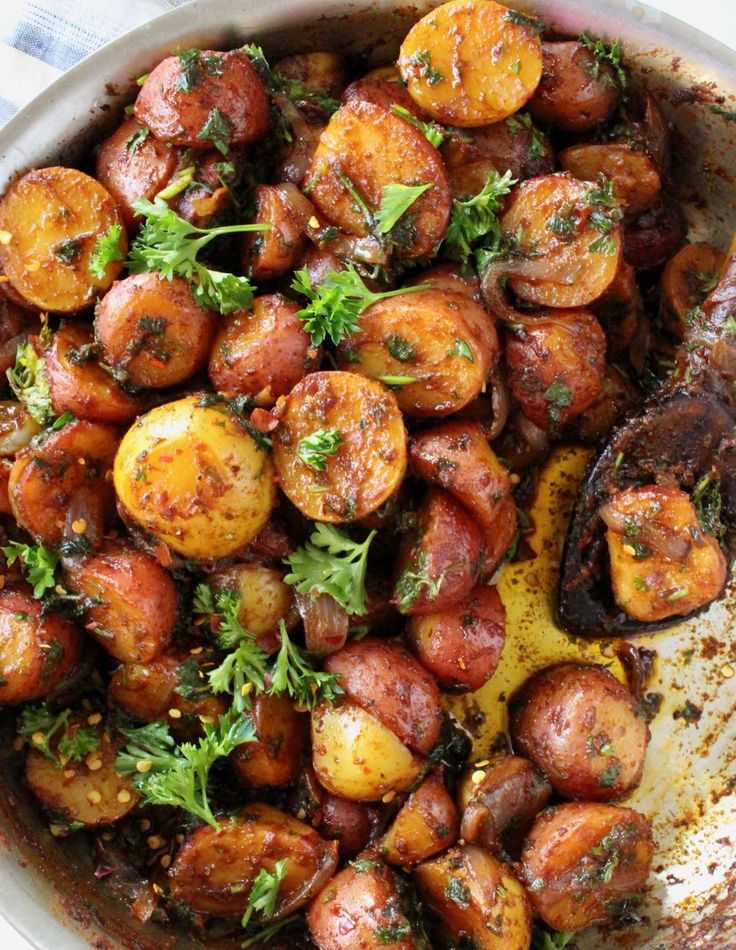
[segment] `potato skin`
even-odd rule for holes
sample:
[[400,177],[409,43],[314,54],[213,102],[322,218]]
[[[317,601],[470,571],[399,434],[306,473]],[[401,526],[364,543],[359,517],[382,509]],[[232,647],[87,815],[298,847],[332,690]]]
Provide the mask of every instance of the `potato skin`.
[[537,818],[528,836],[521,863],[522,876],[536,913],[551,928],[561,931],[578,930],[610,919],[625,899],[640,893],[646,885],[654,850],[649,820],[634,810],[600,803],[568,803],[547,810]]
[[[123,260],[108,263],[103,279],[93,277],[89,271],[90,260],[97,238],[104,235],[115,225],[121,226],[120,245],[123,259],[128,247],[121,213],[115,200],[99,182],[79,170],[58,166],[30,171],[11,186],[0,201],[0,228],[11,233],[10,243],[0,245],[0,270],[26,305],[38,310],[72,313],[82,310],[108,289],[123,267]],[[71,259],[67,259],[70,246],[76,251]]]
[[328,656],[323,664],[324,669],[340,676],[340,682],[348,698],[368,711],[394,732],[402,742],[419,754],[428,755],[438,739],[442,721],[439,691],[432,677],[402,645],[372,637],[357,641],[351,641],[339,651]]
[[247,785],[256,788],[289,784],[299,776],[308,753],[309,720],[306,715],[295,710],[293,702],[288,696],[261,694],[253,699],[251,714],[255,728],[256,742],[241,745],[232,753],[231,760],[236,775]]
[[579,180],[596,181],[602,175],[611,180],[615,196],[619,199],[628,214],[634,215],[642,213],[655,203],[661,188],[660,176],[654,161],[644,152],[635,150],[627,144],[611,143],[607,144],[580,144],[562,150],[558,156],[561,167]]
[[177,620],[177,593],[172,577],[151,555],[116,543],[108,543],[104,549],[75,562],[67,561],[65,568],[65,579],[71,590],[93,601],[101,601],[86,609],[87,627],[106,650],[120,661],[131,663],[146,663],[156,658],[170,643]]
[[456,197],[465,198],[478,193],[485,184],[490,172],[496,170],[501,176],[508,171],[513,179],[523,179],[551,173],[555,166],[553,150],[546,136],[534,127],[529,116],[523,113],[470,131],[461,130],[446,141],[441,148],[441,154],[448,168]]
[[124,436],[115,459],[114,482],[117,495],[127,514],[143,528],[187,558],[213,558],[231,554],[255,538],[268,519],[276,497],[271,460],[235,418],[215,406],[203,405],[200,398],[192,396],[163,405],[142,416]]
[[62,529],[67,510],[76,492],[81,489],[91,492],[98,498],[106,519],[110,520],[114,512],[114,495],[108,476],[118,444],[118,434],[109,426],[81,420],[73,420],[57,431],[53,431],[38,445],[32,444],[18,453],[9,477],[9,493],[12,510],[17,522],[39,541],[51,547],[58,547],[62,538]]
[[[134,106],[134,115],[139,122],[149,127],[156,138],[167,143],[192,148],[206,148],[216,144],[206,135],[205,127],[214,110],[218,110],[229,132],[224,146],[246,145],[265,134],[269,124],[269,105],[263,83],[246,54],[238,49],[228,52],[202,51],[198,77],[187,92],[179,57],[174,56],[163,59],[150,73],[142,86]],[[215,64],[215,69],[207,69],[207,62]]]
[[116,372],[136,386],[147,388],[165,388],[185,381],[205,365],[216,330],[216,318],[213,312],[200,307],[193,298],[189,285],[183,278],[175,276],[170,282],[153,273],[146,273],[128,277],[116,283],[97,307],[95,319],[95,335],[101,346],[104,359]]
[[673,198],[661,196],[656,204],[626,226],[624,238],[624,259],[638,271],[647,270],[657,267],[670,259],[685,242],[687,235],[687,226],[682,209]]
[[101,423],[122,424],[131,422],[141,407],[141,401],[124,391],[111,375],[101,367],[95,359],[80,362],[75,355],[82,347],[93,344],[93,334],[84,324],[67,324],[58,329],[45,353],[45,371],[49,384],[53,408],[57,416],[69,411],[77,418]]
[[441,856],[419,865],[413,875],[420,896],[429,912],[436,918],[438,934],[447,944],[456,944],[463,938],[470,941],[480,950],[528,950],[531,941],[532,921],[531,908],[523,888],[509,867],[474,845],[465,845],[451,849]]
[[413,26],[402,43],[398,61],[399,70],[411,96],[425,112],[438,121],[463,127],[477,127],[501,120],[520,109],[532,95],[539,82],[542,71],[541,43],[533,26],[515,23],[509,16],[507,8],[490,0],[452,0],[429,12]]
[[374,822],[376,811],[369,806],[359,802],[352,801],[324,792],[319,809],[321,817],[318,829],[325,838],[337,840],[341,859],[352,858],[368,844]]
[[431,773],[409,797],[399,811],[381,842],[381,855],[388,863],[407,867],[418,863],[444,850],[456,840],[459,825],[457,808],[439,773]]
[[42,603],[28,592],[8,588],[0,591],[0,704],[11,704],[40,698],[51,694],[73,670],[81,657],[83,637],[75,626],[53,612],[42,615]]
[[410,751],[390,729],[355,703],[347,701],[338,706],[322,703],[312,711],[312,736],[313,766],[320,784],[335,795],[355,801],[378,802],[386,793],[405,791],[414,783],[421,771],[422,761]]
[[[406,438],[403,420],[394,395],[377,382],[348,372],[318,372],[310,374],[300,381],[277,408],[280,423],[273,436],[273,458],[281,488],[290,500],[307,518],[335,523],[358,520],[380,507],[400,485],[406,469]],[[342,440],[336,454],[325,459],[325,471],[317,471],[299,459],[298,450],[300,440],[323,428],[335,428]]]
[[405,109],[418,120],[424,120],[426,116],[414,101],[405,88],[399,81],[383,78],[372,78],[364,77],[348,85],[342,95],[342,103],[349,104],[361,101],[372,103],[390,111],[395,105]]
[[251,395],[259,405],[272,406],[279,396],[287,395],[304,376],[317,366],[319,355],[297,314],[300,307],[280,294],[256,296],[249,311],[238,311],[223,318],[212,348],[208,370],[213,387],[229,399],[239,395]]
[[434,613],[410,617],[407,629],[408,640],[421,662],[432,673],[443,688],[451,690],[478,690],[491,678],[499,662],[505,641],[506,612],[496,587],[480,585],[473,588],[466,599],[459,604]]
[[380,207],[385,185],[393,183],[406,184],[433,183],[431,187],[411,205],[412,222],[409,234],[397,249],[403,257],[414,258],[431,254],[445,232],[451,208],[452,196],[446,170],[437,150],[427,140],[422,132],[381,106],[362,99],[342,106],[333,116],[321,136],[307,176],[310,186],[309,196],[324,219],[349,234],[364,236],[369,233],[365,218],[341,178],[346,176],[374,213]]
[[270,280],[285,274],[296,267],[301,257],[307,240],[303,220],[290,203],[287,196],[279,186],[259,185],[255,189],[256,212],[254,223],[271,225],[270,230],[243,235],[241,245],[242,263],[245,272],[256,281]]
[[588,408],[601,393],[605,370],[606,340],[602,328],[591,312],[583,310],[549,311],[539,319],[507,335],[505,352],[510,389],[525,415],[540,428],[550,430],[565,424]]
[[464,601],[477,581],[483,561],[484,551],[482,532],[467,511],[448,493],[432,488],[416,515],[416,527],[403,537],[396,564],[393,602],[400,612],[406,614],[431,614],[451,607]]
[[643,770],[649,736],[647,724],[632,693],[603,667],[564,664],[537,673],[510,702],[510,730],[514,747],[540,767],[558,793],[569,798],[606,802],[627,795],[639,782]]
[[233,817],[219,819],[220,832],[207,825],[196,829],[183,844],[170,869],[169,884],[172,898],[196,911],[211,914],[243,914],[248,905],[248,899],[254,879],[262,867],[273,873],[276,861],[286,860],[286,872],[280,886],[273,917],[278,920],[305,905],[333,874],[337,864],[337,843],[323,840],[312,828],[266,804],[255,802],[249,804]]

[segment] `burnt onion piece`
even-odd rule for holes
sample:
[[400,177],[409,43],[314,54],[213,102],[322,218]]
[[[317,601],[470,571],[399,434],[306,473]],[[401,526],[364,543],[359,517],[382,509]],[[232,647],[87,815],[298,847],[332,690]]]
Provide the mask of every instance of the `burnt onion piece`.
[[604,521],[600,513],[611,497],[629,486],[651,484],[665,476],[670,484],[675,480],[683,490],[691,492],[704,475],[718,481],[722,504],[720,516],[724,531],[721,543],[729,562],[736,552],[736,396],[733,386],[736,375],[736,335],[730,330],[736,306],[736,254],[731,255],[718,284],[702,306],[703,314],[687,332],[677,355],[677,371],[635,416],[616,428],[587,467],[570,520],[561,561],[557,608],[559,624],[574,635],[602,636],[614,629],[622,636],[665,629],[708,608],[708,604],[689,614],[646,623],[628,617],[614,601],[611,587]]

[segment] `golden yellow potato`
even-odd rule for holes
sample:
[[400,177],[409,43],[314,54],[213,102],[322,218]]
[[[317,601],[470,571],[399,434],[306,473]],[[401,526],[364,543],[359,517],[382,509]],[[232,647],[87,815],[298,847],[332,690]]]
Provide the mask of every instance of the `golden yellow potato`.
[[244,563],[231,566],[210,576],[210,582],[214,589],[235,590],[240,598],[238,617],[240,623],[257,638],[278,632],[280,620],[284,620],[288,629],[292,627],[298,618],[294,598],[294,589],[283,581],[284,571],[274,568],[252,563]]
[[691,312],[701,305],[708,294],[714,287],[725,260],[724,255],[715,247],[709,244],[700,242],[685,245],[668,261],[663,271],[661,281],[662,302],[661,315],[667,329],[679,337],[683,336],[693,316]]
[[491,0],[452,0],[427,14],[410,30],[401,47],[398,65],[411,97],[434,119],[461,127],[477,127],[499,121],[519,110],[534,93],[542,75],[542,46],[535,26],[529,22],[519,22],[513,11]]
[[335,707],[323,701],[312,713],[313,766],[321,784],[334,794],[354,801],[378,801],[388,792],[406,790],[414,783],[422,768],[422,760],[411,753],[395,734],[372,715],[350,701]]
[[654,204],[660,192],[661,184],[660,176],[655,163],[644,151],[635,151],[630,145],[618,143],[603,144],[580,144],[562,150],[558,156],[561,167],[579,180],[597,181],[601,174],[612,181],[614,193],[629,214],[636,215],[644,212]]
[[146,530],[184,556],[190,558],[213,558],[227,556],[252,540],[266,523],[275,500],[275,490],[272,464],[267,452],[224,407],[204,405],[202,397],[191,396],[158,407],[140,418],[123,438],[114,462],[114,484],[119,499],[129,516]]
[[381,842],[381,854],[387,862],[406,867],[416,864],[444,850],[452,844],[457,837],[459,824],[457,808],[439,773],[431,773],[409,797],[396,816]]

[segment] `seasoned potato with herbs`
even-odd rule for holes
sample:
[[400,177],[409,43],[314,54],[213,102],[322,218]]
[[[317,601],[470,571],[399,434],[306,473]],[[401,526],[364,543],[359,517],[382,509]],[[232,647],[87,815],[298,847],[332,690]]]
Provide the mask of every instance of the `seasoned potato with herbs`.
[[276,63],[275,68],[278,73],[293,84],[292,96],[302,109],[306,111],[314,110],[320,113],[324,111],[322,99],[338,99],[345,85],[343,58],[337,53],[330,51],[315,51],[296,54],[282,58]]
[[185,381],[205,365],[216,330],[215,313],[202,308],[193,298],[189,284],[183,278],[175,277],[169,282],[153,272],[130,276],[116,283],[97,307],[95,319],[95,336],[100,345],[104,361],[111,366],[117,376],[138,387],[151,388],[165,388]]
[[69,411],[77,418],[99,423],[126,424],[133,420],[141,407],[141,401],[125,391],[109,372],[101,367],[94,354],[94,343],[92,331],[84,324],[67,324],[56,331],[48,348],[45,352],[45,373],[48,380],[53,409],[57,416]]
[[62,530],[67,512],[76,493],[83,490],[94,495],[107,522],[114,514],[114,494],[109,477],[119,439],[118,434],[110,426],[75,419],[56,431],[52,431],[38,444],[32,443],[17,454],[9,479],[9,496],[14,515],[18,523],[43,544],[58,548],[62,538]]
[[287,395],[304,376],[318,366],[319,355],[297,314],[299,307],[279,293],[256,297],[248,311],[238,311],[222,318],[209,360],[209,375],[214,388],[228,398],[250,394],[259,405],[272,406],[279,396]]
[[179,155],[176,150],[158,140],[145,125],[130,117],[125,120],[112,135],[101,143],[96,159],[96,177],[118,203],[127,227],[133,229],[139,219],[132,206],[139,199],[153,200],[157,193],[164,189],[174,174]]
[[324,661],[324,669],[339,676],[341,685],[348,699],[364,708],[394,733],[405,744],[419,754],[428,755],[438,739],[442,722],[439,691],[433,678],[402,645],[371,637],[358,641],[352,641]]
[[284,860],[285,867],[272,917],[279,919],[302,907],[321,889],[334,873],[337,863],[337,844],[323,839],[310,827],[269,805],[255,802],[249,804],[233,816],[220,819],[220,831],[205,825],[191,833],[176,856],[169,872],[169,888],[173,899],[197,912],[212,914],[243,914],[247,908],[249,896],[258,872],[263,869],[272,874],[278,861]]
[[349,372],[316,372],[302,379],[276,409],[280,424],[273,435],[273,457],[281,488],[288,498],[306,517],[327,522],[341,522],[359,520],[378,508],[392,495],[402,481],[406,467],[406,438],[403,420],[394,395],[377,382]]
[[593,801],[606,801],[623,797],[638,785],[643,771],[649,735],[648,727],[636,700],[628,688],[602,667],[566,664],[542,671],[529,680],[510,702],[510,730],[514,746],[544,771],[556,791],[565,797]]
[[254,223],[270,225],[270,229],[243,235],[241,247],[242,263],[245,272],[256,282],[273,279],[292,270],[300,261],[306,242],[306,219],[289,199],[289,193],[285,186],[258,185],[255,189],[256,213]]
[[323,701],[312,712],[313,767],[320,783],[333,794],[352,800],[369,802],[381,800],[385,795],[408,790],[420,775],[423,761],[411,752],[396,734],[373,715],[354,703],[345,701],[337,707]]
[[504,119],[524,106],[536,89],[542,73],[542,50],[535,23],[528,18],[514,16],[514,11],[492,0],[451,0],[428,13],[412,27],[402,44],[398,61],[399,70],[411,96],[425,112],[438,121],[464,128],[482,126]]
[[628,144],[612,143],[608,144],[585,144],[575,145],[561,151],[558,156],[561,167],[579,180],[595,182],[602,176],[612,182],[614,194],[628,214],[634,215],[642,213],[654,204],[660,192],[661,184],[659,172],[653,160],[644,152],[636,150]]
[[31,441],[41,430],[41,426],[36,422],[23,404],[19,402],[2,400],[0,404],[0,458],[11,459],[22,449],[28,446]]
[[505,354],[510,388],[523,413],[542,429],[552,429],[565,424],[589,407],[601,393],[605,369],[606,341],[602,328],[591,312],[583,310],[546,311],[533,322],[512,330],[506,338]]
[[[50,757],[32,746],[28,751],[25,764],[25,779],[29,787],[51,817],[61,825],[80,824],[87,828],[94,828],[114,823],[131,811],[140,799],[130,777],[120,776],[114,768],[120,742],[112,738],[104,724],[91,726],[88,717],[80,714],[69,721],[64,732],[57,733],[51,743]],[[93,733],[94,747],[81,759],[69,759],[60,754],[59,739],[72,738],[81,728]]]
[[162,60],[146,77],[134,106],[134,115],[139,122],[149,128],[156,138],[169,144],[193,148],[216,148],[226,156],[231,146],[246,145],[266,134],[269,122],[269,105],[264,85],[244,50],[233,50],[228,52],[202,51],[192,49]]
[[420,121],[426,118],[401,82],[385,78],[371,78],[365,77],[350,84],[345,90],[342,96],[342,102],[348,104],[363,101],[375,104],[391,111],[396,107],[406,110],[412,116]]
[[298,620],[293,588],[283,582],[284,570],[253,563],[231,565],[209,576],[214,590],[232,590],[238,595],[239,601],[238,619],[242,626],[259,639],[261,647],[265,650],[269,639],[277,635],[280,621],[284,621],[290,631]]
[[65,580],[71,590],[82,597],[86,607],[86,628],[111,655],[126,663],[145,663],[154,659],[169,645],[177,620],[177,594],[173,578],[151,555],[110,541],[104,549],[79,558],[67,558],[65,562]]
[[372,228],[373,216],[381,206],[386,185],[432,185],[416,199],[387,236],[401,257],[416,258],[431,254],[444,235],[449,219],[452,197],[446,170],[437,150],[428,141],[422,132],[389,110],[361,99],[343,106],[334,115],[320,138],[307,178],[310,198],[326,220],[348,234],[367,235]]
[[409,416],[436,417],[455,412],[471,402],[483,389],[490,370],[497,361],[500,349],[495,328],[489,316],[479,304],[458,292],[432,288],[379,301],[362,312],[358,329],[342,343],[338,351],[339,366],[379,380],[394,389],[399,408]]
[[[99,182],[76,169],[54,166],[29,172],[11,186],[0,201],[0,231],[8,232],[9,240],[0,244],[0,270],[7,278],[10,286],[26,305],[39,310],[73,314],[90,305],[109,288],[121,270],[127,249],[127,237],[117,202]],[[116,234],[119,253],[105,267],[103,277],[93,275],[93,254],[98,239]]]
[[531,941],[532,917],[528,896],[510,868],[473,844],[451,849],[441,856],[419,865],[414,872],[414,880],[424,905],[435,920],[437,934],[446,944],[461,945],[467,943],[481,950],[528,950]]
[[40,599],[33,597],[30,590],[15,590],[8,588],[0,591],[0,704],[24,702],[46,696],[54,692],[73,671],[80,658],[82,650],[82,636],[75,626],[57,614],[43,611],[43,605]]
[[402,614],[435,614],[465,601],[478,579],[483,564],[484,548],[482,532],[468,511],[447,492],[432,488],[416,515],[416,523],[403,538],[396,563],[393,602]]
[[348,800],[323,791],[319,809],[321,817],[318,829],[324,837],[337,840],[341,859],[352,858],[368,844],[377,813],[376,808],[363,803]]
[[672,257],[685,242],[687,234],[687,224],[681,207],[673,198],[660,196],[657,203],[634,220],[627,223],[624,238],[624,251],[626,261],[638,271],[645,271],[659,266]]
[[459,826],[457,808],[439,773],[431,773],[409,797],[399,811],[380,844],[381,855],[389,863],[406,867],[414,865],[446,849],[456,841]]
[[522,878],[525,882],[536,914],[550,927],[559,931],[575,931],[616,918],[622,911],[635,905],[646,885],[654,851],[650,824],[647,818],[632,809],[597,803],[573,803],[548,809],[538,817],[529,834],[522,856]]
[[505,641],[506,616],[504,606],[495,587],[480,585],[473,588],[465,600],[449,608],[428,614],[411,616],[407,628],[407,637],[422,664],[429,669],[443,688],[450,690],[478,690],[491,678],[499,662]]
[[123,438],[114,462],[114,484],[120,502],[129,517],[151,534],[187,558],[215,558],[232,554],[253,539],[266,524],[275,500],[272,465],[268,454],[234,416],[218,405],[210,406],[200,397],[192,396],[160,406],[140,418]]
[[248,786],[257,788],[289,784],[298,778],[308,757],[309,718],[306,714],[295,710],[293,701],[287,696],[262,693],[253,699],[250,715],[254,725],[256,741],[242,744],[232,753],[231,760],[236,775]]
[[637,283],[635,270],[627,262],[622,260],[616,275],[604,294],[590,305],[590,309],[601,325],[606,335],[607,349],[609,355],[626,349],[633,341],[639,328],[644,311],[642,296]]
[[568,132],[586,132],[603,123],[612,113],[621,98],[621,88],[616,75],[608,63],[598,61],[592,51],[578,41],[542,41],[542,53],[543,65],[541,79],[528,105],[529,110],[534,118],[545,125],[549,124]]
[[[651,622],[689,613],[708,604],[721,593],[727,577],[727,562],[714,532],[717,526],[701,523],[690,496],[679,489],[651,485],[629,488],[613,496],[599,512],[607,527],[606,536],[611,565],[611,581],[616,602],[627,615],[639,620]],[[708,480],[702,484],[708,490]]]
[[[243,158],[234,150],[230,151],[227,163],[217,149],[205,152],[181,151],[178,164],[172,179],[162,195],[170,206],[180,217],[198,227],[206,228],[218,223],[224,223],[223,219],[233,210],[233,199],[231,189],[237,189],[240,177],[240,168]],[[166,199],[166,194],[173,195]]]
[[662,301],[661,316],[668,330],[681,338],[691,323],[704,299],[714,288],[724,263],[724,255],[715,247],[706,243],[694,243],[686,245],[668,261],[663,271],[661,281]]
[[403,908],[398,882],[393,873],[373,852],[368,851],[337,874],[314,900],[307,913],[307,921],[312,938],[319,950],[379,950],[385,946],[396,950],[419,950],[424,944],[418,935],[414,935],[412,925]]

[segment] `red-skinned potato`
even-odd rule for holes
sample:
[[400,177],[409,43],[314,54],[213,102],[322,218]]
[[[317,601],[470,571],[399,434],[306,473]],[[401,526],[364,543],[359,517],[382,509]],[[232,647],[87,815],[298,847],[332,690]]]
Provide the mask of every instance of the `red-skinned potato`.
[[41,430],[41,426],[34,420],[23,403],[12,400],[2,400],[0,404],[0,456],[11,465],[13,457],[22,449],[24,449]]
[[410,617],[407,629],[407,639],[423,665],[432,673],[443,688],[453,690],[478,690],[491,678],[499,662],[505,639],[506,616],[504,606],[495,587],[480,585],[474,588],[462,603],[434,613]]
[[242,744],[232,753],[231,760],[235,773],[248,787],[262,787],[287,785],[298,777],[308,753],[309,720],[306,715],[295,710],[293,701],[287,695],[270,695],[264,692],[253,699],[251,714],[256,736],[256,742]]
[[282,58],[273,67],[282,76],[291,81],[307,94],[302,100],[302,92],[292,94],[294,100],[307,115],[313,113],[320,118],[325,111],[319,102],[309,97],[309,94],[335,99],[339,98],[345,84],[344,65],[340,54],[330,51],[313,51],[315,52],[300,53]]
[[457,808],[439,773],[431,773],[403,804],[383,838],[380,845],[382,857],[389,863],[406,867],[414,865],[446,849],[456,840],[459,825]]
[[58,615],[50,612],[42,615],[43,604],[28,591],[8,589],[0,590],[0,704],[24,702],[49,695],[70,675],[81,657],[83,637],[76,627]]
[[200,827],[187,838],[174,860],[169,873],[169,885],[172,898],[198,912],[213,914],[243,914],[247,908],[250,893],[255,877],[262,868],[273,874],[277,861],[285,860],[285,873],[279,887],[273,918],[278,920],[305,905],[333,875],[337,864],[337,843],[323,840],[312,828],[266,804],[249,802],[237,815],[219,820],[220,831],[210,826]]
[[233,207],[233,201],[230,187],[236,189],[239,179],[238,164],[244,160],[233,150],[230,154],[228,163],[223,165],[223,155],[214,149],[208,152],[198,153],[185,150],[181,152],[178,165],[170,184],[173,190],[177,190],[183,181],[189,184],[166,202],[180,217],[198,227],[206,228],[222,222]]
[[478,579],[483,560],[484,551],[482,533],[468,511],[447,492],[432,487],[416,515],[416,524],[403,538],[396,563],[393,601],[401,613],[408,614],[434,613],[451,607],[465,600]]
[[337,874],[314,900],[307,913],[307,921],[311,936],[319,950],[376,950],[387,946],[397,950],[416,950],[420,945],[413,935],[412,926],[402,909],[399,891],[393,872],[369,850]]
[[631,343],[637,331],[643,312],[643,303],[634,268],[626,262],[622,260],[615,278],[602,296],[591,304],[590,309],[601,325],[606,335],[608,354],[616,353],[627,348]]
[[320,817],[318,829],[323,836],[329,839],[338,841],[341,860],[353,857],[367,846],[375,822],[376,810],[363,803],[348,800],[324,791],[322,801],[319,807]]
[[531,941],[532,917],[528,897],[511,869],[483,850],[473,845],[465,845],[451,849],[441,856],[419,865],[414,872],[414,880],[424,905],[435,920],[437,935],[444,941],[443,945],[457,945],[463,938],[479,950],[528,950]]
[[401,83],[385,78],[370,78],[364,77],[352,83],[344,90],[341,101],[346,104],[362,101],[373,103],[390,111],[397,107],[405,110],[415,118],[421,121],[427,118]]
[[587,445],[596,445],[605,437],[615,424],[623,419],[629,412],[633,412],[642,396],[631,380],[613,365],[607,364],[600,395],[585,411],[575,418],[565,431],[563,438],[581,442]]
[[8,515],[12,514],[12,510],[8,490],[8,486],[10,474],[12,467],[12,463],[9,459],[3,458],[0,461],[0,513]]
[[134,106],[134,114],[138,121],[149,128],[157,139],[171,144],[194,148],[218,147],[226,155],[230,146],[245,145],[264,135],[269,125],[269,105],[264,85],[244,50],[234,50],[229,52],[201,51],[196,61],[189,64],[182,62],[183,57],[173,56],[163,59],[146,77]]
[[510,702],[510,730],[514,747],[533,761],[545,772],[556,791],[565,797],[585,800],[606,801],[622,797],[636,787],[642,774],[649,736],[648,728],[632,692],[603,667],[563,664],[537,673]]
[[427,284],[433,289],[446,290],[465,295],[473,301],[482,305],[480,282],[477,276],[470,274],[464,274],[454,263],[439,264],[409,278],[406,282],[406,287],[418,284]]
[[649,820],[632,809],[597,803],[562,804],[538,816],[528,836],[521,862],[522,875],[536,913],[548,926],[557,931],[575,931],[616,917],[628,902],[639,897],[646,885],[654,850]]
[[108,652],[123,662],[144,663],[154,659],[169,645],[177,620],[177,593],[172,577],[153,557],[141,551],[115,543],[108,543],[104,550],[76,559],[67,559],[65,563],[65,580],[71,590],[91,601],[86,610],[87,628]]
[[256,213],[254,223],[270,225],[270,230],[245,234],[241,242],[242,263],[245,272],[256,281],[271,280],[293,269],[299,262],[306,242],[305,217],[294,207],[284,186],[258,185],[255,190]]
[[627,224],[624,236],[624,250],[625,260],[637,270],[650,270],[669,260],[684,243],[687,235],[687,226],[681,206],[670,196],[661,196],[653,208],[649,209]]
[[441,725],[440,695],[434,680],[419,662],[400,644],[371,637],[358,641],[351,641],[339,651],[330,655],[324,662],[324,669],[339,676],[341,685],[349,699],[361,706],[377,718],[411,749],[426,756],[434,746],[439,736]]
[[278,397],[289,393],[300,379],[317,366],[319,355],[297,314],[299,307],[292,301],[279,294],[257,296],[248,311],[238,311],[223,318],[213,345],[209,363],[209,374],[213,387],[228,398],[244,395],[251,395],[259,405],[272,406]]

